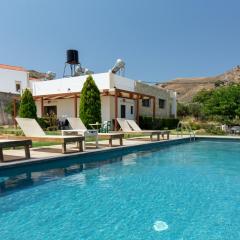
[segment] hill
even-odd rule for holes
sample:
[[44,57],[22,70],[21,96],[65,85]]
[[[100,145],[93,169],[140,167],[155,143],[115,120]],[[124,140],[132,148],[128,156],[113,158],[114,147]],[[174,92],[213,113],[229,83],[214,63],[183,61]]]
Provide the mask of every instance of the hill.
[[178,78],[174,80],[163,83],[158,83],[157,86],[167,89],[176,91],[178,97],[177,97],[179,102],[190,102],[195,94],[203,89],[212,89],[217,87],[221,85],[226,85],[234,83],[240,83],[240,66],[237,66],[232,69],[231,70],[219,75],[211,77],[186,78]]

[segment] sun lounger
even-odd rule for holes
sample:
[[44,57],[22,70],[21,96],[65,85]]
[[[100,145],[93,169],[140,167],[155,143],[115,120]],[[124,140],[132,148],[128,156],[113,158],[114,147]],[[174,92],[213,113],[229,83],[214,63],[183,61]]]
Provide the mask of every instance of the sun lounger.
[[78,149],[79,151],[83,151],[83,146],[82,142],[84,141],[84,136],[70,136],[50,135],[46,135],[35,119],[25,118],[16,118],[16,120],[18,124],[24,133],[25,136],[29,138],[33,141],[55,142],[63,144],[62,145],[62,153],[66,154],[66,147],[67,143],[72,143],[77,142],[78,144]]
[[121,145],[123,145],[123,140],[124,134],[120,133],[98,133],[97,130],[88,130],[81,120],[80,118],[67,118],[72,129],[73,130],[68,130],[66,131],[84,132],[85,130],[85,134],[88,134],[94,131],[94,134],[96,134],[96,139],[101,139],[108,140],[109,142],[109,146],[112,147],[112,141],[115,139],[119,139],[120,146]]
[[169,139],[169,135],[170,131],[168,130],[142,130],[137,124],[134,120],[123,119],[121,118],[117,118],[117,120],[119,124],[122,131],[126,134],[134,134],[138,135],[140,134],[150,136],[150,140],[153,141],[153,136],[156,135],[158,141],[160,140],[160,136],[162,136],[164,138],[165,133],[167,135],[167,139]]
[[[83,123],[80,118],[67,118],[68,122],[72,129],[66,130],[62,130],[62,134],[63,136],[70,133],[71,134],[79,134],[84,136],[85,138],[85,142],[87,137],[93,137],[95,140],[96,144],[96,148],[98,148],[98,131],[96,130],[90,129],[92,130],[87,129]],[[85,148],[85,144],[83,144],[83,148]]]
[[30,157],[30,152],[29,147],[32,146],[32,141],[30,140],[13,140],[1,139],[0,142],[0,162],[4,162],[4,158],[3,151],[4,148],[11,148],[20,147],[24,147],[25,151],[25,155],[26,159],[29,159]]

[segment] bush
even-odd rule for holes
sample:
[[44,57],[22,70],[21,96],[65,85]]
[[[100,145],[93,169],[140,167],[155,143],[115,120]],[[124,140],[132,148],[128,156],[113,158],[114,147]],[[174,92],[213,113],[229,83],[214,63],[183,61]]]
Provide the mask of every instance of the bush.
[[83,122],[88,128],[90,123],[102,122],[101,121],[101,105],[100,92],[95,83],[91,75],[89,75],[86,80],[83,86],[80,99],[80,107],[79,116]]
[[224,135],[227,134],[218,127],[218,126],[211,124],[207,124],[205,127],[205,129],[208,134],[219,135]]
[[139,119],[139,125],[142,129],[149,130],[158,130],[169,129],[173,129],[177,128],[178,122],[179,124],[179,119],[169,118],[171,119],[163,119],[157,118],[153,119],[152,117],[148,117],[140,116]]
[[46,130],[49,126],[48,121],[47,123],[46,118],[37,118],[37,121],[39,125],[40,125],[42,129]]
[[190,113],[189,106],[187,104],[181,103],[178,102],[177,105],[177,116],[180,117],[185,117],[189,115],[190,115]]
[[50,115],[42,118],[38,118],[37,121],[41,127],[45,130],[50,131],[54,131],[58,129],[58,125],[57,116],[55,114],[52,114]]
[[28,89],[26,89],[23,94],[21,98],[20,106],[19,111],[19,116],[22,118],[32,118],[36,119],[37,117],[37,111],[36,107],[31,91]]

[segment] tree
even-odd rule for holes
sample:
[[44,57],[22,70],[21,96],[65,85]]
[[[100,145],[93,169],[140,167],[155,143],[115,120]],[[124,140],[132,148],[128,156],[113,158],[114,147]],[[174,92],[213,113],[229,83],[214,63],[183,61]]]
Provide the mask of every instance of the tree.
[[23,94],[21,98],[19,112],[19,116],[23,118],[37,118],[37,112],[36,107],[31,91],[28,89],[26,89]]
[[195,102],[200,103],[204,103],[211,98],[212,95],[214,90],[209,90],[204,89],[200,90],[193,98],[193,102],[192,100],[193,104]]
[[203,116],[202,111],[202,104],[198,103],[190,103],[188,107],[189,107],[189,114],[193,116],[193,117],[197,119],[202,117]]
[[190,115],[189,108],[190,107],[186,104],[178,102],[177,105],[177,116],[180,117],[186,117],[186,116]]
[[92,123],[101,122],[101,105],[100,92],[93,79],[91,75],[89,75],[86,80],[83,86],[81,94],[80,103],[80,107],[79,116],[85,125],[88,126]]
[[226,118],[233,119],[238,116],[239,118],[240,114],[240,84],[235,84],[237,85],[231,85],[219,87],[213,90],[209,91],[203,90],[198,93],[194,98],[193,101],[199,103],[201,103],[203,107],[203,112],[208,116],[217,116]]

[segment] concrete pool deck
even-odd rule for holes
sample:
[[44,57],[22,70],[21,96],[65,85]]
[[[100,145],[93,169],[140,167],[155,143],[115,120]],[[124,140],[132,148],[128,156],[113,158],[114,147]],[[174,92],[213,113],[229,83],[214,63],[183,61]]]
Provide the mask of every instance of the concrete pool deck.
[[[141,139],[138,138],[124,139],[123,146],[119,146],[119,140],[113,140],[113,147],[108,147],[108,141],[101,141],[97,150],[94,143],[87,144],[87,148],[82,152],[76,152],[76,144],[69,144],[68,147],[71,153],[65,154],[61,154],[61,145],[44,146],[40,147],[31,148],[30,151],[31,155],[31,159],[24,159],[25,154],[23,149],[10,149],[4,150],[4,155],[5,161],[0,163],[0,169],[4,169],[9,168],[26,165],[48,161],[52,161],[56,160],[60,158],[75,156],[87,155],[97,153],[103,153],[111,151],[125,149],[133,147],[142,147],[150,145],[153,146],[159,146],[163,143],[168,143],[180,142],[183,140],[190,140],[189,136],[178,137],[175,135],[170,135],[170,139],[168,140],[155,141],[151,142],[148,138],[141,137]],[[205,136],[196,136],[196,139],[208,139],[217,140],[215,139],[224,140],[240,140],[240,136]]]
[[57,145],[45,146],[30,148],[31,159],[25,159],[24,150],[22,149],[8,149],[4,150],[4,162],[0,162],[0,168],[4,168],[8,166],[12,166],[23,165],[27,163],[33,162],[37,162],[51,159],[60,158],[79,155],[84,155],[87,153],[94,153],[106,151],[112,151],[115,149],[127,148],[133,146],[140,146],[152,144],[156,144],[160,142],[167,142],[178,139],[183,139],[178,137],[174,135],[172,135],[169,140],[153,141],[151,142],[148,137],[140,137],[142,138],[136,137],[123,140],[123,146],[119,146],[119,140],[113,140],[113,147],[109,147],[108,140],[103,140],[99,142],[99,146],[100,147],[96,148],[94,142],[87,143],[86,148],[83,152],[76,152],[77,148],[76,144],[68,144],[68,154],[62,154],[61,149],[62,145]]

